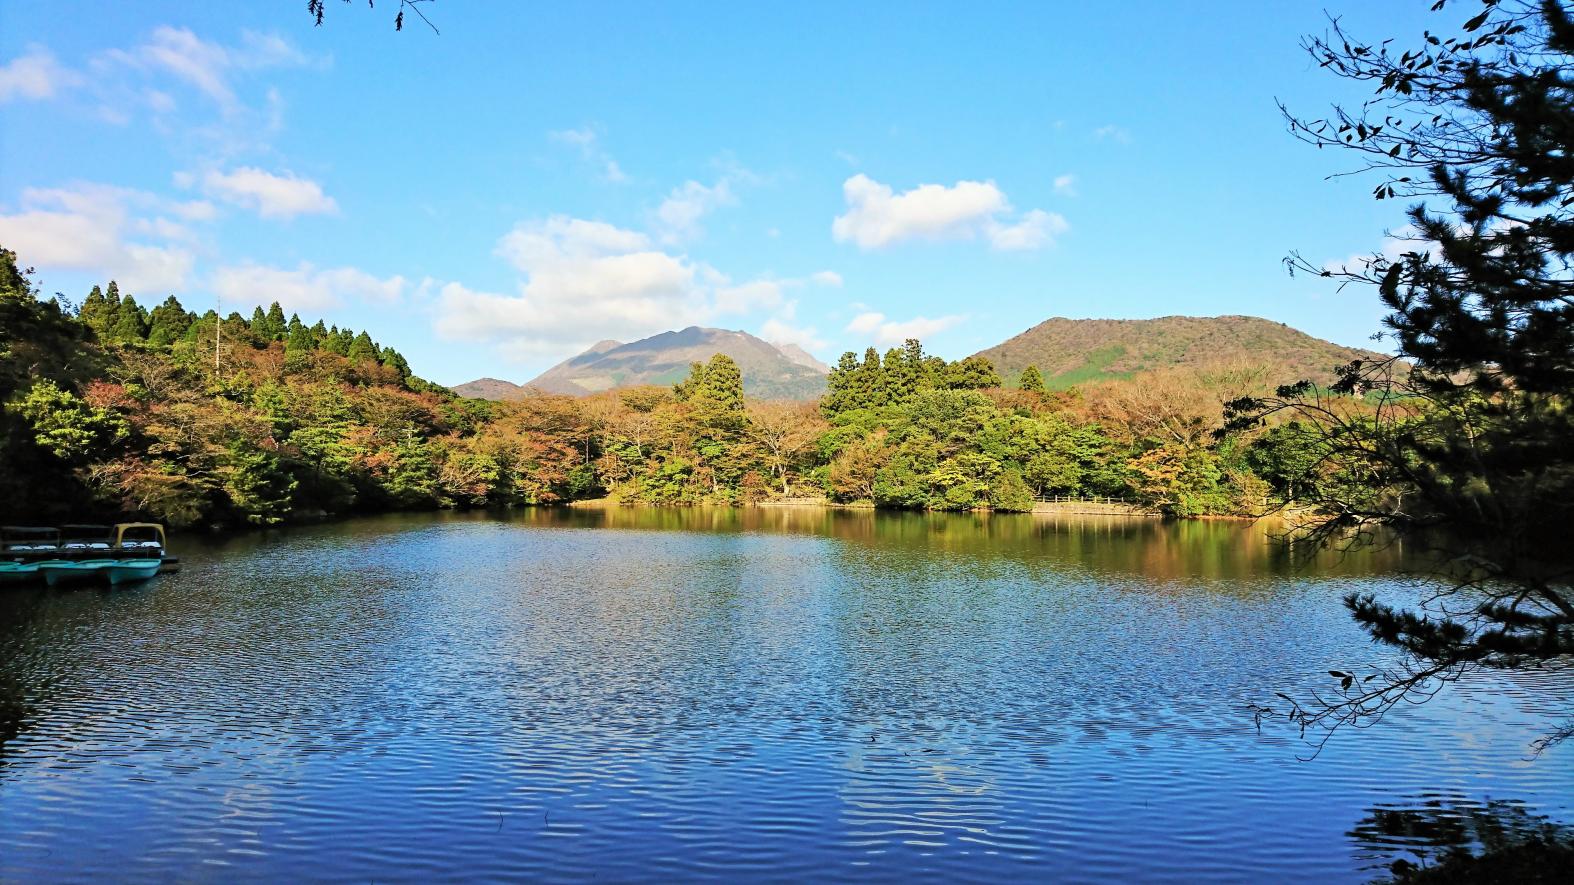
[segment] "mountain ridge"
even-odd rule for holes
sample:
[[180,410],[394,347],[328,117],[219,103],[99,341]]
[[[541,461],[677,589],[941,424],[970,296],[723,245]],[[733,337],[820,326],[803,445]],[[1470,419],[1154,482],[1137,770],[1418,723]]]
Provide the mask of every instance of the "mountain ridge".
[[1083,383],[1128,378],[1143,372],[1172,367],[1197,367],[1237,360],[1271,361],[1284,368],[1285,382],[1306,378],[1324,383],[1334,379],[1334,368],[1357,359],[1385,359],[1385,355],[1369,350],[1348,347],[1320,339],[1280,322],[1244,315],[1205,317],[1177,315],[1138,320],[1050,318],[976,355],[990,360],[1007,383],[1013,383],[1028,365],[1035,365],[1050,388],[1064,388]]
[[[1382,359],[1384,354],[1325,341],[1280,322],[1242,314],[1205,317],[1175,315],[1148,319],[1074,319],[1053,316],[975,355],[988,358],[1009,386],[1014,384],[1028,364],[1037,366],[1048,387],[1060,389],[1086,383],[1123,379],[1158,369],[1200,367],[1234,361],[1271,362],[1285,383],[1306,378],[1324,383],[1334,380],[1334,368],[1357,359]],[[707,361],[713,353],[725,353],[739,363],[748,396],[766,399],[814,399],[824,391],[826,366],[794,343],[772,343],[740,331],[690,326],[627,343],[605,340],[557,364],[523,385],[487,377],[454,387],[461,395],[487,399],[518,399],[531,388],[545,392],[580,395],[641,384],[673,384],[687,374],[690,363]]]

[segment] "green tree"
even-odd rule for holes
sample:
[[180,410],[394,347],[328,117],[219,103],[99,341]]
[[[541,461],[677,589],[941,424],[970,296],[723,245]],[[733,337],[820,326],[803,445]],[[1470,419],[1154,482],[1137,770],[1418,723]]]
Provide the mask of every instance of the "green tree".
[[949,365],[945,373],[945,386],[954,389],[978,389],[1000,387],[1002,382],[993,365],[985,357],[974,355]]
[[854,373],[852,384],[852,400],[856,408],[872,408],[885,405],[889,400],[885,374],[880,355],[874,347],[868,347],[865,352],[863,360]]
[[314,346],[313,337],[309,329],[298,322],[293,323],[286,340],[286,355],[293,357],[303,357],[312,351]]
[[1018,385],[1021,390],[1029,392],[1042,393],[1046,390],[1043,378],[1038,368],[1030,364],[1025,368],[1020,377]]
[[1026,483],[1021,472],[1014,469],[1007,469],[991,485],[989,492],[989,503],[992,509],[1007,512],[1032,512],[1035,503],[1033,493]]
[[377,347],[367,333],[363,331],[355,336],[346,353],[347,358],[353,363],[359,364],[369,362],[376,362],[378,355]]
[[72,464],[83,464],[96,456],[102,456],[108,449],[125,441],[130,433],[130,427],[122,417],[104,409],[91,406],[73,393],[48,380],[41,380],[34,384],[18,405],[18,412],[30,425],[39,445],[63,461]]
[[132,296],[127,295],[120,302],[115,323],[111,331],[110,338],[118,342],[131,343],[145,341],[148,335],[148,315],[136,302]]
[[842,354],[836,366],[831,369],[827,379],[827,392],[820,402],[822,413],[829,418],[856,407],[856,375],[858,368],[857,357],[853,352],[849,351]]
[[[1329,514],[1313,537],[1330,538],[1361,524],[1382,523],[1418,544],[1441,543],[1451,567],[1438,576],[1442,589],[1418,613],[1363,595],[1345,599],[1351,613],[1375,640],[1400,652],[1399,665],[1367,674],[1338,670],[1336,698],[1289,709],[1290,717],[1306,728],[1366,721],[1478,668],[1528,669],[1574,656],[1574,598],[1568,579],[1574,561],[1574,320],[1567,269],[1574,260],[1574,170],[1574,23],[1563,3],[1488,4],[1451,35],[1426,33],[1403,52],[1390,41],[1364,41],[1339,27],[1305,45],[1319,67],[1374,90],[1370,99],[1322,119],[1303,119],[1285,111],[1293,132],[1308,143],[1356,154],[1358,166],[1379,169],[1376,198],[1413,197],[1408,248],[1335,271],[1292,257],[1290,266],[1372,289],[1389,311],[1385,321],[1409,371],[1389,363],[1351,365],[1330,392],[1302,382],[1268,398],[1232,402],[1238,428],[1286,410],[1321,434],[1319,458],[1366,481],[1367,491],[1351,496],[1346,485],[1312,486],[1300,494]],[[1359,394],[1382,408],[1359,408],[1349,398]],[[1574,733],[1566,724],[1552,738]]]
[[713,355],[705,368],[701,379],[690,399],[703,409],[735,414],[743,411],[744,403],[743,382],[741,372],[735,361],[727,355],[718,353]]
[[150,344],[161,347],[170,345],[183,338],[187,330],[196,318],[187,312],[176,297],[171,295],[151,312],[149,319],[149,328],[147,339]]
[[113,325],[113,317],[110,313],[108,305],[100,286],[94,285],[84,301],[78,316],[81,321],[89,326],[101,338],[105,338]]
[[266,317],[266,336],[274,340],[283,340],[288,333],[288,325],[281,306],[276,300],[269,307]]
[[401,379],[408,379],[411,375],[411,369],[404,357],[391,347],[383,347],[379,355],[379,363],[398,372]]

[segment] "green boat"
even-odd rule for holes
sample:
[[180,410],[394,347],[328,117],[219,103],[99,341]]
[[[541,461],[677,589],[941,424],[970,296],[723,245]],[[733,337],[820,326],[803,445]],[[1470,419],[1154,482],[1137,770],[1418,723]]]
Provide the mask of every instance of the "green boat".
[[36,563],[37,572],[50,587],[87,582],[103,576],[100,572],[114,562],[111,553],[111,527],[106,525],[75,525],[61,525],[61,540],[56,551]]
[[111,586],[148,580],[170,567],[174,560],[164,555],[166,541],[163,526],[151,523],[124,523],[113,527],[96,525],[70,525],[60,527],[60,543],[18,552],[14,558],[17,580],[26,580],[34,574],[51,587],[93,581],[107,581]]
[[52,527],[0,526],[0,585],[35,583],[39,578],[37,567],[40,560],[52,554],[58,547],[60,531]]
[[150,523],[128,523],[116,525],[113,548],[117,555],[112,564],[104,568],[104,573],[112,586],[152,579],[165,567],[165,534],[162,525]]

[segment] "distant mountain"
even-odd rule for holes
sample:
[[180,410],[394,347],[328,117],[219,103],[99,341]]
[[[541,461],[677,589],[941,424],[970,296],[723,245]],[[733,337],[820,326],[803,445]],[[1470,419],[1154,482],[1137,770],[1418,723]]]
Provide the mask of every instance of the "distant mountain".
[[830,371],[830,366],[822,362],[796,344],[772,342],[772,345],[791,361],[796,364],[813,370],[823,375],[828,375]]
[[461,395],[489,399],[515,399],[524,395],[527,387],[550,393],[578,395],[645,384],[670,385],[685,378],[692,362],[705,362],[719,352],[731,357],[740,366],[746,394],[759,399],[814,399],[824,392],[828,367],[794,344],[774,345],[745,332],[691,326],[680,331],[669,331],[627,344],[604,340],[586,351],[556,365],[522,386],[491,379],[481,379],[452,388]]
[[487,377],[464,383],[451,388],[457,395],[468,398],[500,401],[518,398],[524,394],[525,388],[504,380]]
[[1029,364],[1037,366],[1049,387],[1062,388],[1085,382],[1130,377],[1143,371],[1176,366],[1197,366],[1242,360],[1282,366],[1284,383],[1306,378],[1322,381],[1332,380],[1334,367],[1359,359],[1380,358],[1375,352],[1341,346],[1306,334],[1283,324],[1251,316],[1190,317],[1172,316],[1146,320],[1124,320],[1052,318],[978,354],[990,360],[1008,383],[1013,383]]

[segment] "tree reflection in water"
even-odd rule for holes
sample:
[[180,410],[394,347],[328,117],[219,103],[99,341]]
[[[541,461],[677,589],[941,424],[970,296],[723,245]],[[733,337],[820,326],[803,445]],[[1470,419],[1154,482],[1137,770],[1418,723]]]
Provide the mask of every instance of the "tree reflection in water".
[[1459,797],[1430,797],[1409,806],[1385,805],[1375,807],[1347,834],[1355,843],[1357,858],[1371,862],[1368,868],[1379,875],[1376,881],[1402,883],[1473,882],[1532,883],[1565,883],[1574,875],[1574,830],[1545,816],[1533,813],[1520,803],[1502,800],[1475,801]]

